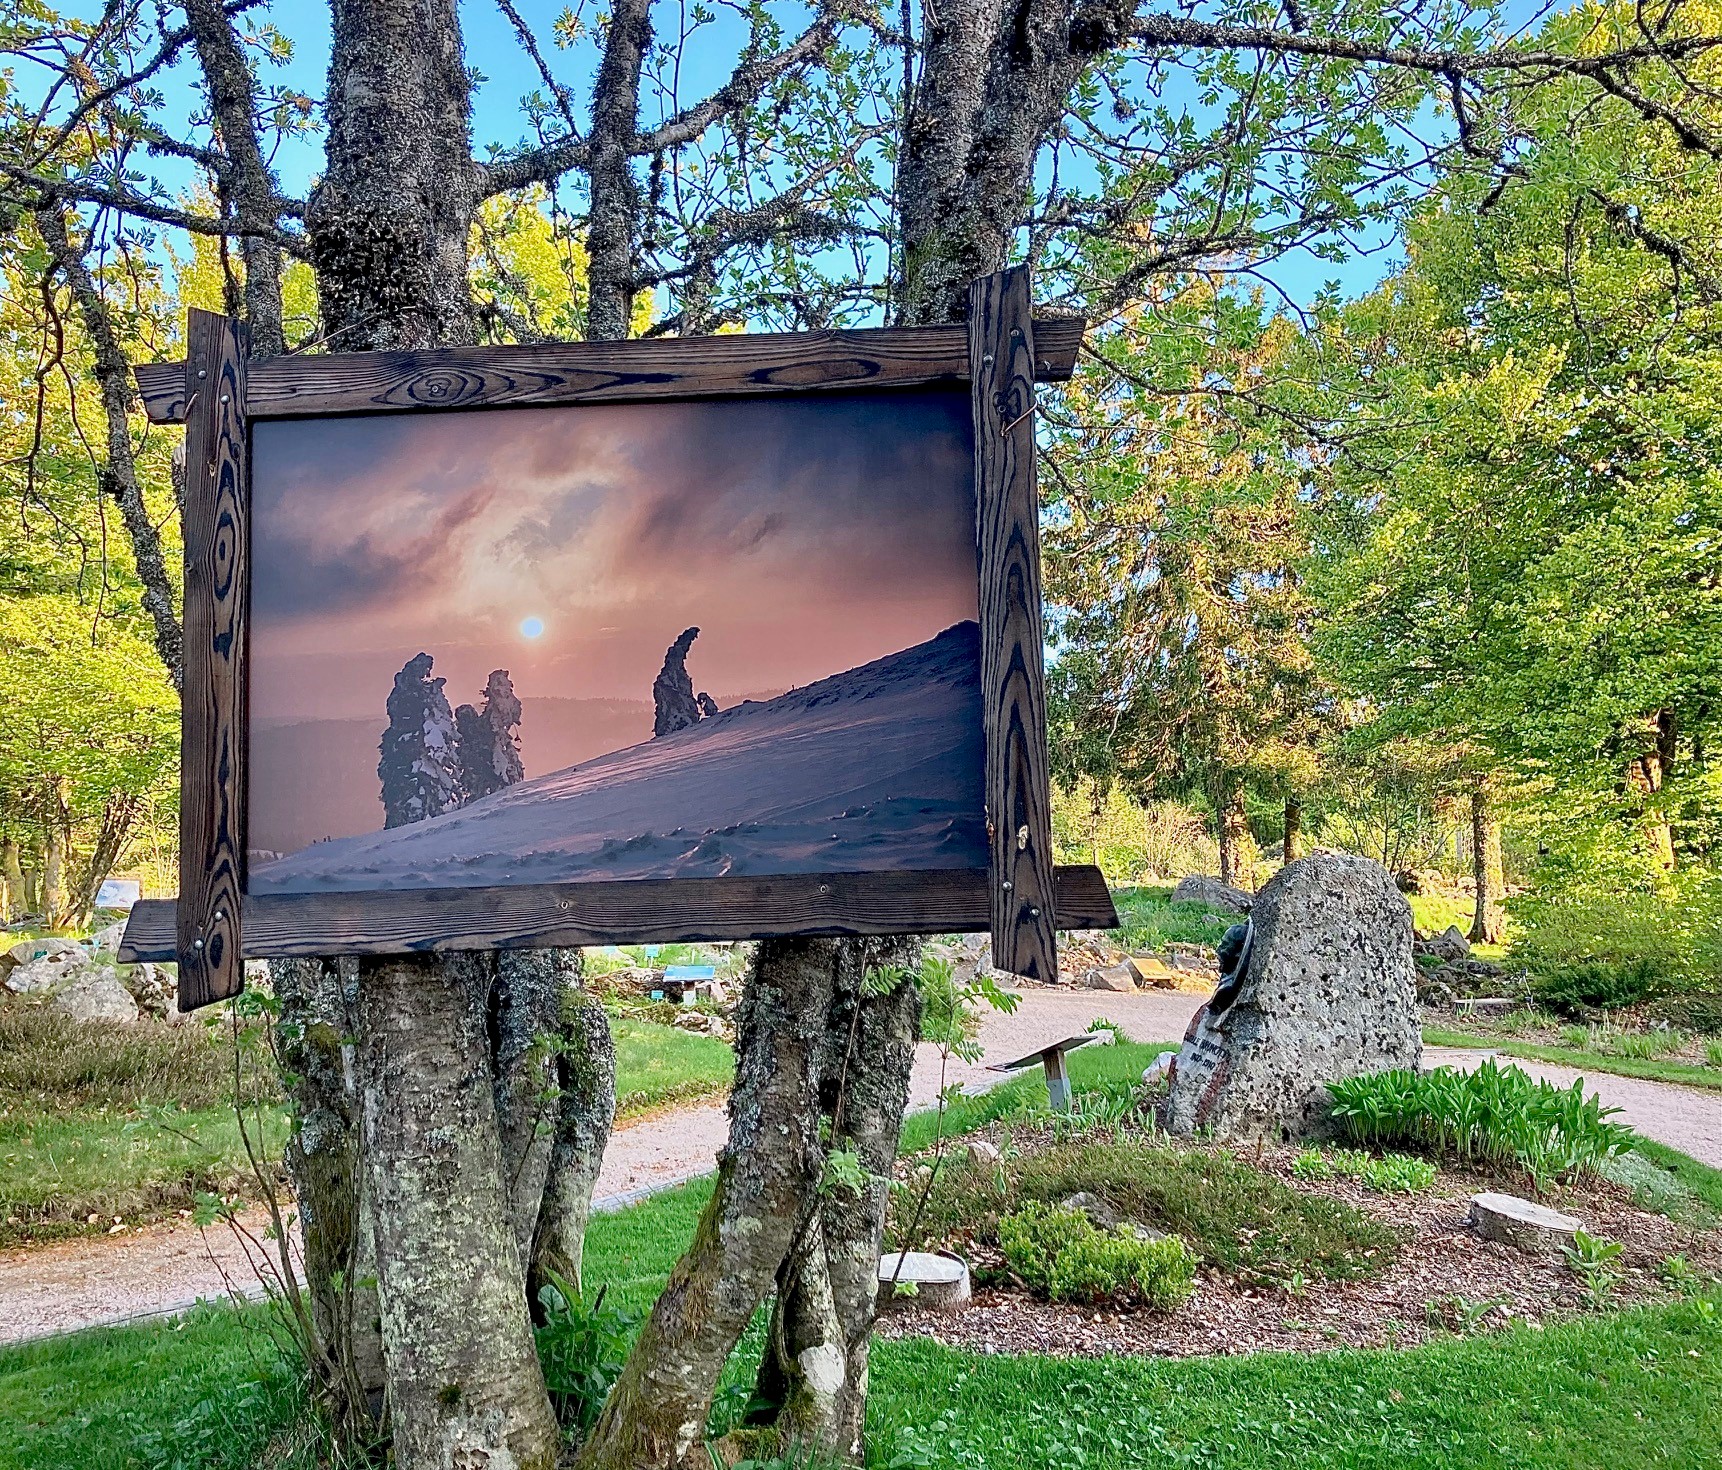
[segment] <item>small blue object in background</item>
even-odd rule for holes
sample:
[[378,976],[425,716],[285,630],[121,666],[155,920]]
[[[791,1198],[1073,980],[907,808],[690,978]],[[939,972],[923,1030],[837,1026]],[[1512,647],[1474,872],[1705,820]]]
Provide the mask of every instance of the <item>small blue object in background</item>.
[[664,974],[665,980],[686,981],[712,980],[715,976],[715,965],[670,965],[665,968]]

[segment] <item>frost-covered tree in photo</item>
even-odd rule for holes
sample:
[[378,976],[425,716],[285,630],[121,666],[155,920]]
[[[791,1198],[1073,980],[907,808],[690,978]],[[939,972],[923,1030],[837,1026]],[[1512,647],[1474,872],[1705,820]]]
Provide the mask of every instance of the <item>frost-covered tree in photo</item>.
[[378,770],[385,813],[385,827],[393,828],[437,816],[459,805],[460,765],[455,720],[444,691],[445,679],[431,677],[433,657],[422,652],[407,662],[396,676],[386,705],[389,723],[383,735]]
[[466,703],[455,710],[462,802],[471,802],[523,780],[524,772],[517,733],[523,711],[507,670],[498,670],[491,672],[484,692],[482,709]]
[[686,657],[701,629],[696,626],[685,629],[667,650],[663,665],[653,684],[654,711],[654,737],[660,737],[694,726],[702,717],[703,710],[686,667]]

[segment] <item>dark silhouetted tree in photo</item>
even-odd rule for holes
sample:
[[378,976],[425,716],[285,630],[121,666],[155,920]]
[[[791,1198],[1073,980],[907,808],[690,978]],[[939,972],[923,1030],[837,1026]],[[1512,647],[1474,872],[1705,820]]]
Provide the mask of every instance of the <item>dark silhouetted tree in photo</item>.
[[686,657],[700,630],[697,626],[686,629],[669,647],[661,670],[654,680],[653,693],[655,710],[654,737],[661,737],[696,725],[704,713],[685,665]]
[[507,670],[494,670],[487,681],[482,710],[466,703],[455,710],[462,800],[470,802],[492,794],[523,779],[524,773],[517,733],[523,710]]
[[378,773],[387,829],[441,815],[459,805],[460,766],[454,717],[444,691],[445,679],[431,677],[432,657],[423,652],[408,661],[397,675],[386,705],[389,723],[382,738]]

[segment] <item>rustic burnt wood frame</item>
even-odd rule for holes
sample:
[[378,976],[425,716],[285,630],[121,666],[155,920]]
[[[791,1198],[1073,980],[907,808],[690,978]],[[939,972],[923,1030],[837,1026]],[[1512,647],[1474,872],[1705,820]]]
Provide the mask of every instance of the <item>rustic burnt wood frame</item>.
[[[1070,377],[1084,326],[1074,319],[1032,320],[1026,267],[975,282],[968,325],[276,358],[248,367],[243,323],[194,310],[186,363],[139,365],[136,376],[151,421],[187,423],[186,604],[180,901],[141,901],[126,925],[123,960],[178,960],[182,1010],[230,997],[243,989],[243,958],[893,932],[991,932],[997,964],[1028,976],[1056,978],[1055,928],[1115,927],[1118,917],[1097,868],[1052,866],[1042,663],[1033,384]],[[249,425],[258,419],[464,408],[770,395],[864,388],[958,385],[969,382],[973,399],[990,870],[822,874],[287,895],[245,895]]]

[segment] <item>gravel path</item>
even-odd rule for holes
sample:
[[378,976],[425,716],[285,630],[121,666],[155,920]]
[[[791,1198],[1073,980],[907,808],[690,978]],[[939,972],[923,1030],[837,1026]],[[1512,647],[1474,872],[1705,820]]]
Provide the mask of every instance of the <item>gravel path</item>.
[[[0,1252],[0,1345],[89,1326],[178,1312],[201,1299],[256,1289],[256,1273],[246,1253],[262,1250],[267,1213],[252,1209],[240,1219],[250,1242],[223,1226],[202,1231],[187,1220],[110,1236]],[[1202,997],[1175,991],[1128,995],[1091,991],[1032,989],[1012,1017],[989,1013],[980,1030],[987,1061],[1009,1060],[1086,1028],[1098,1016],[1119,1022],[1133,1041],[1178,1040]],[[640,1196],[710,1171],[728,1130],[723,1104],[713,1101],[641,1119],[614,1132],[598,1179],[596,1208],[621,1208]],[[911,1107],[927,1106],[936,1100],[941,1083],[937,1052],[923,1045],[911,1081]],[[953,1062],[944,1081],[978,1091],[1002,1080],[984,1066]]]

